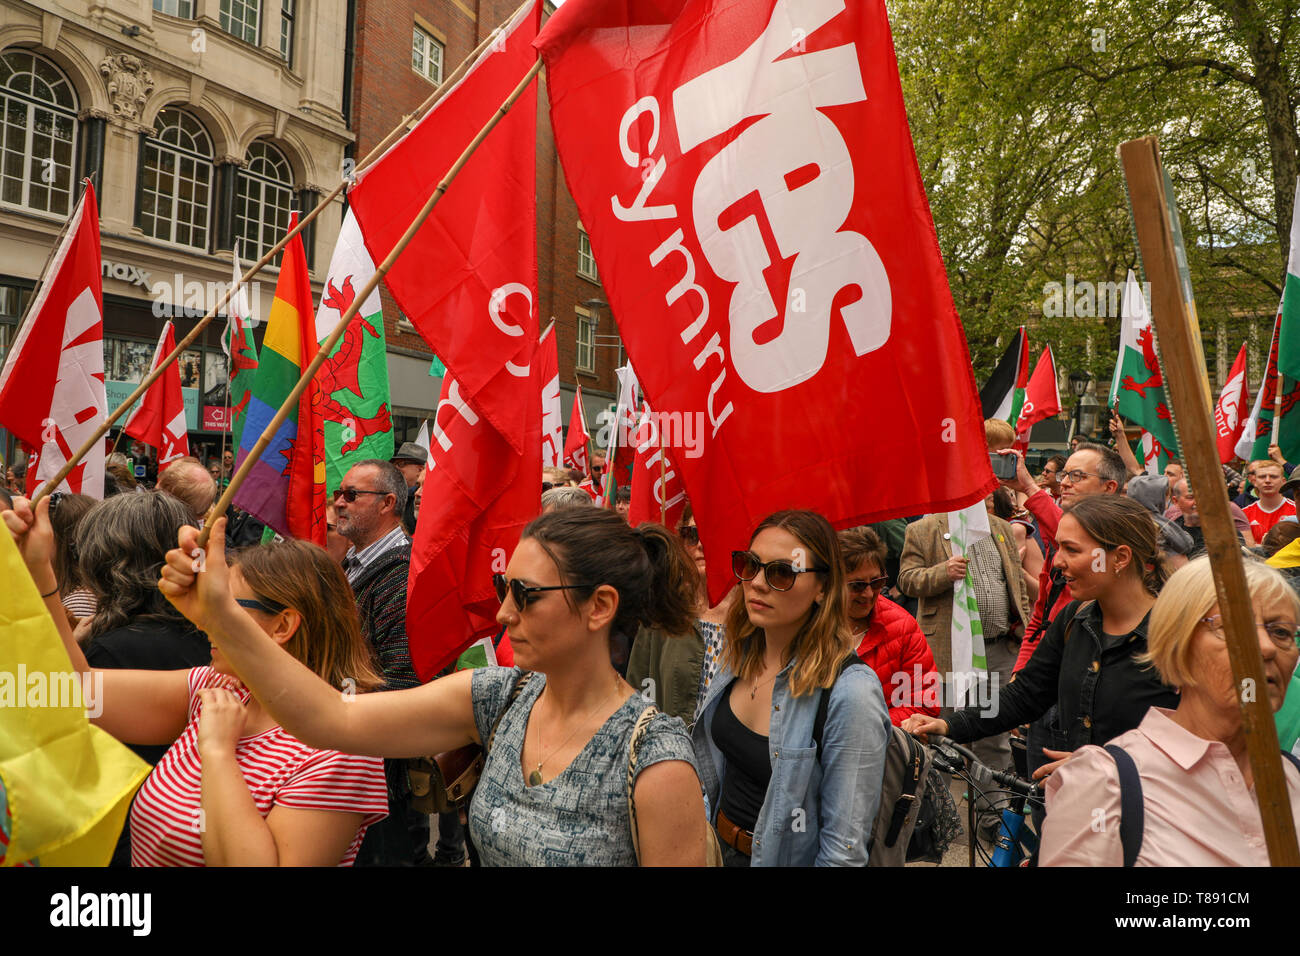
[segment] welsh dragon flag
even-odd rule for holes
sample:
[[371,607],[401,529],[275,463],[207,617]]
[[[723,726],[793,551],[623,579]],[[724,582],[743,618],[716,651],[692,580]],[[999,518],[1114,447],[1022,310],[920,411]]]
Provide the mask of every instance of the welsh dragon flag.
[[1109,395],[1109,404],[1123,416],[1142,427],[1151,435],[1153,452],[1160,471],[1170,461],[1179,457],[1178,443],[1164,388],[1155,346],[1155,334],[1146,300],[1133,271],[1129,269],[1123,298],[1121,336],[1118,358]]
[[[1290,247],[1282,301],[1279,309],[1276,364],[1282,378],[1281,423],[1278,429],[1277,443],[1287,461],[1296,461],[1300,456],[1300,415],[1290,415],[1300,394],[1300,205],[1294,209],[1290,237]],[[1300,181],[1297,182],[1296,201],[1300,204]],[[1267,447],[1261,457],[1267,457]]]
[[[337,489],[348,469],[359,461],[370,459],[390,460],[394,453],[385,336],[378,288],[374,290],[362,305],[315,378],[322,396],[327,490]],[[376,269],[367,250],[353,211],[347,210],[331,261],[315,322],[316,342],[322,345]]]
[[1291,461],[1300,450],[1300,415],[1288,415],[1300,394],[1300,382],[1283,374],[1282,416],[1279,435],[1274,435],[1274,417],[1277,404],[1281,331],[1284,324],[1285,299],[1279,306],[1271,339],[1267,365],[1250,416],[1246,422],[1235,448],[1236,454],[1247,461],[1267,459],[1269,446],[1276,442],[1281,447],[1284,457]]
[[237,449],[240,444],[250,393],[258,366],[258,354],[253,335],[254,320],[251,316],[246,286],[240,285],[241,273],[239,250],[239,240],[236,240],[233,255],[233,270],[232,287],[238,287],[228,304],[228,323],[222,337],[222,348],[226,355],[229,374],[229,423],[233,447]]

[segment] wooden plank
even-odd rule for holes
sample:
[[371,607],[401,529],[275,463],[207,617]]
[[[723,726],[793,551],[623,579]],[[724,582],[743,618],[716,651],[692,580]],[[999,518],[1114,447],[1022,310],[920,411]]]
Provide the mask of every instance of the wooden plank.
[[1247,745],[1270,861],[1274,866],[1300,866],[1300,853],[1280,753],[1243,561],[1231,516],[1219,461],[1201,341],[1195,326],[1194,304],[1186,300],[1176,258],[1173,226],[1165,199],[1164,180],[1156,138],[1148,137],[1123,143],[1118,149],[1128,184],[1140,250],[1151,290],[1151,313],[1161,353],[1164,383],[1177,420],[1185,471],[1195,490],[1207,550],[1210,556],[1234,681],[1238,687]]

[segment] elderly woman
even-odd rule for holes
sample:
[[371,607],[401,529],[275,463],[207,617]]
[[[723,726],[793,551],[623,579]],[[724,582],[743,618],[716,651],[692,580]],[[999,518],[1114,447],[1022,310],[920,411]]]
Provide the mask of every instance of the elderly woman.
[[[1047,814],[1041,842],[1040,865],[1265,866],[1269,863],[1237,695],[1208,556],[1190,562],[1171,577],[1151,611],[1146,660],[1153,664],[1163,679],[1181,691],[1177,709],[1151,708],[1138,727],[1113,739],[1107,747],[1086,746],[1060,768],[1047,785]],[[1281,705],[1298,657],[1296,638],[1300,601],[1279,573],[1263,565],[1250,563],[1246,568],[1270,706],[1275,712]],[[1143,806],[1142,830],[1126,842],[1121,839],[1121,762],[1133,764],[1135,780],[1126,785]],[[1300,818],[1300,769],[1282,760],[1293,814]]]

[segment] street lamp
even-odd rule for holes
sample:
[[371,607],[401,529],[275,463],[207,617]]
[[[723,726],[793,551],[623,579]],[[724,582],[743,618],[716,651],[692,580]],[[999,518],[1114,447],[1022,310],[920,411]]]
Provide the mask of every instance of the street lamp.
[[1092,376],[1084,370],[1070,373],[1069,382],[1071,390],[1076,397],[1074,416],[1074,435],[1090,435],[1097,426],[1098,416],[1098,402],[1088,391]]

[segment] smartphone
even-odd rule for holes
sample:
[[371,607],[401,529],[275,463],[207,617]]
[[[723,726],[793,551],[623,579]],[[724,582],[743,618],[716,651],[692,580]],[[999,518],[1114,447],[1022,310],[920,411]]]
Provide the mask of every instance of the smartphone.
[[989,456],[991,467],[996,478],[1007,480],[1014,478],[1017,471],[1017,461],[1016,456],[1009,454],[1004,455],[990,451]]

